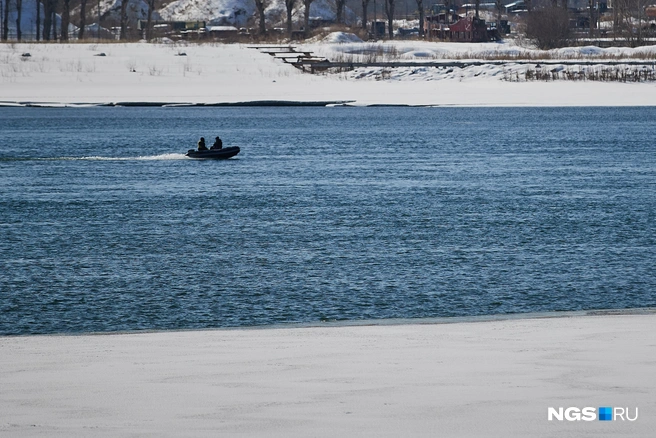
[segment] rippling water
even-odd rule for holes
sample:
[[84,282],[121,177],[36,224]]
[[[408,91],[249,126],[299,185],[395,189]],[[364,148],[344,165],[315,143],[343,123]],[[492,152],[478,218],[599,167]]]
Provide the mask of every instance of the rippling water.
[[[61,109],[3,108],[0,117],[0,333],[10,334],[245,326],[292,322],[477,315],[545,311],[656,306],[656,148],[653,133],[656,108],[107,108]],[[243,152],[229,161],[194,161],[182,155],[202,135],[211,138],[220,133],[226,145],[239,145]]]

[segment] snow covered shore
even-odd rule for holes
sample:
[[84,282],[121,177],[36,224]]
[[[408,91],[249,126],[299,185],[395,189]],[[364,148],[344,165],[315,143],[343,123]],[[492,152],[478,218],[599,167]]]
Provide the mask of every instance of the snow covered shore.
[[[118,436],[415,436],[488,437],[567,436],[649,436],[656,427],[656,381],[652,378],[656,355],[652,334],[656,331],[656,314],[647,312],[639,314],[522,319],[467,323],[256,329],[71,336],[0,337],[0,433],[9,436],[89,437]],[[640,417],[635,421],[547,421],[548,407],[628,407],[633,418],[636,407]]]
[[[270,101],[307,102],[349,102],[356,105],[386,104],[397,105],[535,106],[640,106],[656,104],[656,82],[634,83],[581,81],[528,81],[513,82],[503,79],[527,67],[518,65],[468,67],[463,69],[408,68],[385,71],[376,68],[324,75],[311,75],[246,45],[200,44],[183,45],[165,44],[26,44],[0,44],[0,105],[29,104],[103,104],[120,102],[199,103],[224,103]],[[359,59],[374,51],[393,52],[396,57],[407,60],[458,59],[490,55],[491,51],[503,56],[516,56],[520,49],[510,43],[496,44],[459,44],[415,42],[397,42],[390,44],[349,43],[324,41],[306,45],[302,47],[328,59]],[[590,56],[588,48],[562,50],[551,55],[569,60],[581,56]],[[611,53],[614,60],[632,56],[625,48],[625,52]],[[651,53],[654,47],[640,49]]]

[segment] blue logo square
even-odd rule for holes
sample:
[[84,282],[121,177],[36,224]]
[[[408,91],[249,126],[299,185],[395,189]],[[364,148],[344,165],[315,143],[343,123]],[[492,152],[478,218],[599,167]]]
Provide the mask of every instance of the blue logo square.
[[598,417],[599,421],[612,421],[612,411],[613,411],[612,407],[599,407],[599,413]]

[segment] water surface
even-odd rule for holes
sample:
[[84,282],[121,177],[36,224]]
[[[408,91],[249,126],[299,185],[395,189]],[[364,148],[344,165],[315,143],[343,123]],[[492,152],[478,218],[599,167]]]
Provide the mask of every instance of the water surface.
[[[293,322],[462,316],[569,310],[656,306],[656,147],[652,138],[656,108],[97,108],[69,109],[0,108],[0,334],[13,334],[250,326]],[[226,145],[239,145],[243,152],[229,161],[195,161],[182,155],[202,134],[208,139],[220,134]]]

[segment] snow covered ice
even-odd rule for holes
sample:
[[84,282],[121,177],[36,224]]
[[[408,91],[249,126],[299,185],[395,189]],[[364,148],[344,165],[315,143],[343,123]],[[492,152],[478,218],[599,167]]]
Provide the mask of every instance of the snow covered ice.
[[[20,102],[50,104],[101,104],[121,102],[201,103],[219,103],[263,101],[293,101],[298,102],[343,101],[358,105],[379,104],[517,106],[564,106],[653,105],[656,100],[656,84],[651,82],[633,83],[582,81],[510,81],[514,76],[521,78],[525,70],[536,66],[512,63],[458,68],[412,67],[385,69],[378,67],[362,68],[336,73],[311,74],[302,72],[291,65],[243,44],[159,44],[137,43],[95,44],[44,44],[22,43],[0,45],[0,101],[6,105]],[[309,51],[333,61],[361,60],[375,52],[379,61],[399,60],[425,62],[536,56],[535,52],[510,43],[445,43],[416,41],[360,42],[348,34],[336,33],[315,41],[297,45],[299,50]],[[559,49],[543,55],[554,61],[571,61],[579,56],[591,60],[605,56],[614,60],[633,60],[655,54],[656,46],[636,48],[592,49],[588,47]]]

